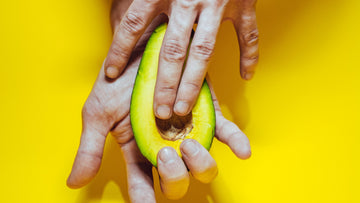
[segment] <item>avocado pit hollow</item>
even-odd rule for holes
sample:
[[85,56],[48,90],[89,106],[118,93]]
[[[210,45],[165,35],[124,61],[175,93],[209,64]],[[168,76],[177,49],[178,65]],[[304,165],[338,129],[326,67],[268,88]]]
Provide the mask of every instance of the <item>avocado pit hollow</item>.
[[185,138],[191,131],[193,127],[192,111],[188,115],[184,116],[179,116],[175,114],[172,115],[170,119],[168,119],[164,120],[156,118],[156,122],[157,128],[162,138],[166,140],[175,141],[179,139],[185,139]]

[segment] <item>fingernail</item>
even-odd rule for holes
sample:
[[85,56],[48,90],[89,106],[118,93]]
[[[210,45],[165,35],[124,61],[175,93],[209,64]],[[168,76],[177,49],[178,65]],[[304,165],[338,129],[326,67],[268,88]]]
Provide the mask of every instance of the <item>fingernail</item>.
[[166,147],[162,149],[161,149],[159,153],[159,159],[164,163],[170,163],[175,160],[176,154],[176,152],[170,147]]
[[189,105],[187,102],[180,101],[176,103],[174,110],[177,113],[183,115],[188,113]]
[[246,80],[248,80],[252,79],[253,75],[253,72],[246,72],[244,76],[245,81]]
[[197,145],[192,141],[190,140],[185,140],[183,144],[182,151],[186,156],[191,157],[195,156],[199,151],[199,149]]
[[119,70],[115,67],[111,66],[107,68],[106,71],[106,76],[113,79],[117,77],[118,77],[119,73]]
[[171,111],[169,106],[165,105],[162,105],[158,106],[156,111],[157,117],[158,117],[162,119],[166,119],[170,118],[171,114]]

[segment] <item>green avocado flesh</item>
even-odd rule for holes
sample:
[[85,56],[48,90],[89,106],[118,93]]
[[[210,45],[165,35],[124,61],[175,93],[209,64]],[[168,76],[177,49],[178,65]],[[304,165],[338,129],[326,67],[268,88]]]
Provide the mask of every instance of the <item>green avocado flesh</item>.
[[162,120],[155,118],[153,110],[153,98],[157,75],[159,55],[163,39],[167,28],[167,24],[162,24],[153,32],[148,42],[141,61],[136,78],[132,95],[130,111],[131,124],[136,142],[142,154],[155,166],[157,166],[157,155],[160,149],[167,146],[173,147],[181,158],[180,147],[181,142],[185,139],[195,139],[208,150],[210,149],[214,135],[215,129],[215,113],[210,90],[205,79],[203,84],[196,103],[191,113],[187,116],[182,117],[174,115],[168,120]]

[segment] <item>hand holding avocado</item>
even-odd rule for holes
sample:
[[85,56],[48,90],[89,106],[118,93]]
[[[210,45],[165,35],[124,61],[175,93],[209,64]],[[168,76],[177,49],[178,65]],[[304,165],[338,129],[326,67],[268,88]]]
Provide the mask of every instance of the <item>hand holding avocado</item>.
[[[67,182],[68,186],[72,188],[79,188],[89,183],[96,175],[100,167],[106,136],[110,132],[118,143],[123,153],[126,165],[128,179],[129,195],[132,202],[155,202],[152,172],[152,165],[140,152],[134,138],[129,115],[130,101],[136,74],[148,35],[144,34],[133,53],[127,67],[124,71],[121,77],[114,81],[109,81],[105,76],[103,66],[91,92],[83,108],[83,127],[80,145],[74,163],[72,170]],[[206,183],[210,182],[217,174],[217,167],[216,163],[207,150],[198,142],[192,139],[186,139],[180,144],[181,159],[173,147],[165,147],[160,150],[157,155],[157,167],[160,177],[160,182],[161,188],[165,196],[171,199],[178,199],[186,194],[189,184],[189,174],[187,168],[193,176],[200,181]],[[251,153],[248,139],[235,124],[224,118],[222,114],[214,93],[211,93],[216,116],[216,124],[215,137],[229,146],[234,153],[240,158],[245,159],[249,157]],[[150,32],[160,23],[155,23],[149,29]],[[211,92],[212,91],[210,82],[209,84]]]
[[[100,167],[106,136],[110,132],[119,144],[125,158],[128,179],[129,195],[132,202],[155,202],[152,172],[152,164],[157,166],[160,177],[160,185],[165,196],[171,199],[178,199],[185,195],[189,185],[189,172],[198,180],[205,183],[209,182],[217,175],[217,167],[216,163],[207,150],[210,146],[213,134],[209,139],[205,140],[184,139],[178,146],[158,148],[156,156],[150,156],[144,157],[140,151],[135,141],[130,121],[130,102],[137,70],[148,38],[157,26],[167,21],[167,17],[163,15],[153,17],[142,27],[136,26],[139,21],[134,18],[133,13],[143,0],[119,0],[114,0],[111,16],[113,26],[115,31],[113,44],[90,94],[83,108],[83,127],[80,144],[71,173],[67,182],[68,186],[72,188],[79,188],[89,183],[97,173]],[[242,59],[241,64],[242,76],[247,79],[254,72],[253,68],[257,60],[257,35],[254,9],[255,1],[234,0],[237,4],[237,9],[244,8],[238,15],[245,17],[240,20],[233,21],[239,34],[240,46]],[[242,159],[247,159],[251,155],[249,141],[236,125],[223,117],[215,95],[209,82],[205,86],[206,93],[210,90],[211,94],[207,93],[199,97],[211,98],[216,116],[216,121],[215,137],[222,142],[229,146],[236,156]],[[177,139],[178,135],[185,136],[194,129],[193,120],[195,115],[185,116],[172,114],[170,119],[176,123],[184,126],[191,125],[184,132],[177,129],[169,134],[167,124],[156,118],[156,124],[160,133],[170,139]],[[200,63],[201,72],[205,75],[208,58],[195,59],[193,63]],[[172,32],[176,31],[176,19],[181,21],[181,16],[170,18]],[[199,90],[191,89],[196,95],[193,99],[194,104],[199,92],[204,90],[204,86],[199,85]],[[206,26],[206,20],[205,9],[197,21],[202,22]],[[183,61],[173,61],[172,67],[182,67]],[[152,1],[146,1],[147,5],[141,11],[152,12],[155,10],[146,10]],[[171,34],[165,34],[170,37],[168,48],[176,53],[177,49],[171,49]],[[167,70],[162,70],[160,64],[159,69],[164,74],[172,74]],[[160,78],[155,85],[157,89],[161,80],[161,74],[156,74]],[[201,35],[197,34],[194,40],[201,42]],[[123,8],[131,5],[132,5],[125,15]],[[166,57],[162,51],[160,61],[164,61]],[[217,10],[217,14],[221,13],[223,20],[227,15]],[[217,33],[205,33],[215,35],[208,39],[214,40]],[[110,64],[120,65],[112,67],[116,69],[108,68]],[[158,0],[157,5],[166,2]],[[202,55],[192,53],[196,58]],[[132,33],[136,27],[138,32]],[[155,97],[154,103],[160,99]],[[121,21],[124,17],[128,22]],[[199,76],[196,80],[203,81]],[[210,105],[209,99],[204,100]],[[173,122],[169,128],[173,129]],[[209,116],[211,121],[214,116]],[[166,9],[164,13],[169,13]],[[195,47],[190,50],[199,48]]]
[[[122,16],[121,20],[116,21],[113,26],[116,27],[113,41],[105,63],[105,70],[107,77],[115,79],[122,73],[137,42],[153,19],[161,13],[165,13],[169,19],[169,24],[162,44],[159,61],[159,68],[154,97],[154,104],[153,106],[156,117],[162,119],[169,119],[174,113],[180,116],[185,116],[192,110],[198,96],[207,71],[207,66],[215,45],[216,38],[221,22],[230,19],[233,23],[238,36],[240,51],[240,66],[242,78],[248,80],[252,78],[258,58],[258,35],[255,10],[256,0],[114,0],[114,7],[119,7],[123,10],[128,9]],[[181,76],[182,68],[185,62],[190,36],[195,22],[198,23],[193,41],[190,47],[189,53],[182,78]]]
[[139,67],[132,94],[130,112],[131,124],[137,145],[144,156],[155,166],[157,166],[157,156],[159,151],[163,148],[169,146],[175,149],[181,157],[180,146],[185,139],[195,139],[204,147],[209,150],[212,142],[215,131],[215,113],[210,90],[206,80],[204,81],[196,104],[192,112],[185,116],[178,116],[174,114],[170,119],[163,120],[156,118],[153,111],[154,93],[157,76],[159,56],[162,42],[167,28],[167,22],[156,28],[148,41]]

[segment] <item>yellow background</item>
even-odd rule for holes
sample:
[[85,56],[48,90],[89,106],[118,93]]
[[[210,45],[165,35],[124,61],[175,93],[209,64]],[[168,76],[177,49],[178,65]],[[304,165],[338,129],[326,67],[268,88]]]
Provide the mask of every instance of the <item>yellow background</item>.
[[[225,145],[215,141],[211,151],[219,166],[219,175],[212,184],[205,185],[193,180],[188,193],[183,202],[360,202],[360,49],[360,0],[339,1],[317,0],[258,0],[258,22],[260,33],[260,62],[254,79],[250,82],[244,82],[239,77],[238,64],[239,54],[235,33],[230,23],[223,24],[220,31],[215,54],[210,66],[210,75],[225,114],[242,128],[251,141],[253,156],[247,161],[238,160]],[[109,2],[105,0],[80,1],[9,1],[1,0],[0,5],[0,129],[1,133],[0,158],[0,202],[119,202],[128,201],[124,163],[119,149],[110,136],[107,141],[103,164],[99,174],[92,183],[80,190],[69,189],[64,185],[78,147],[81,128],[81,108],[90,90],[111,42],[111,32],[109,24]],[[167,202],[159,191],[158,181],[156,181],[156,192],[159,202]]]

